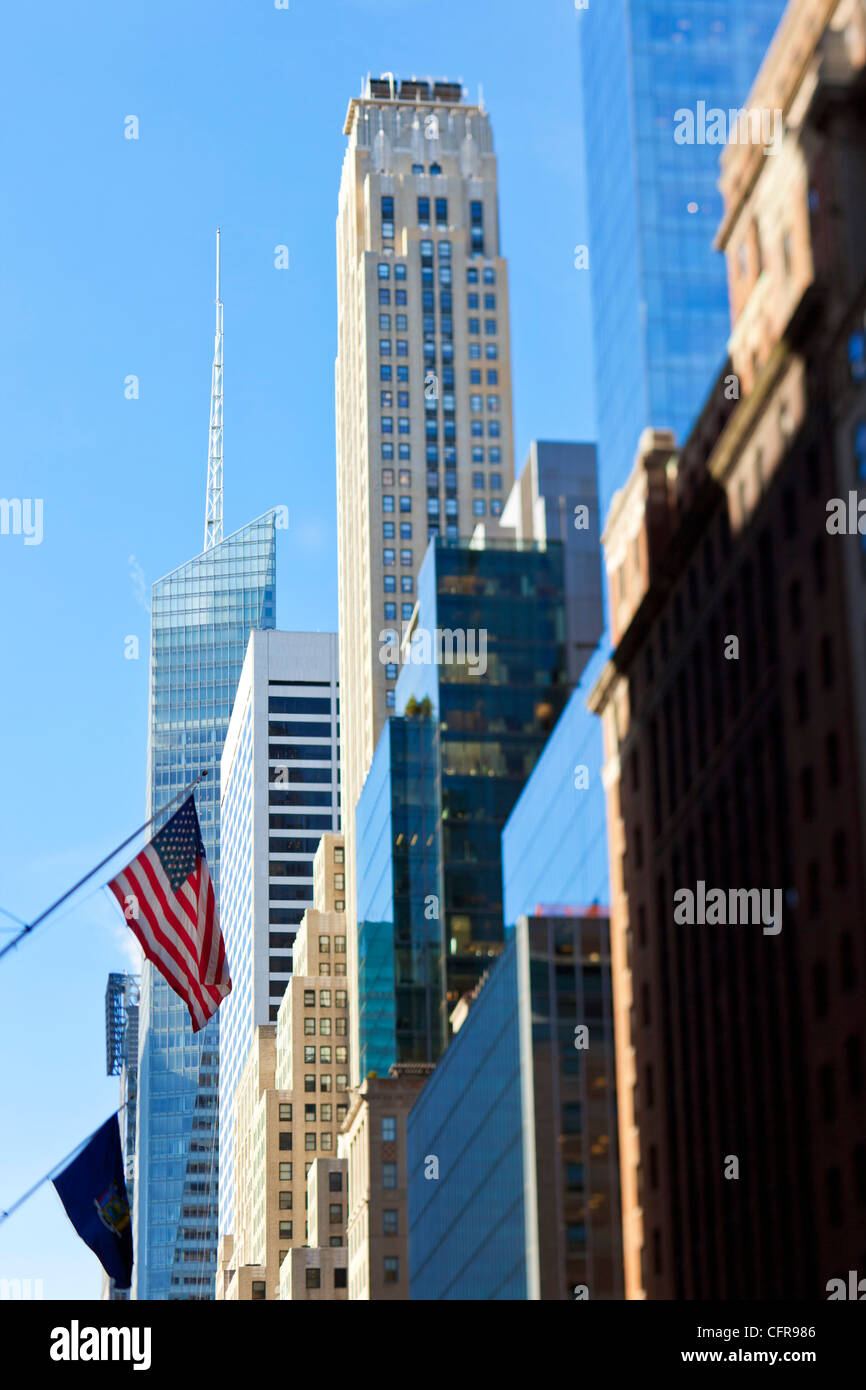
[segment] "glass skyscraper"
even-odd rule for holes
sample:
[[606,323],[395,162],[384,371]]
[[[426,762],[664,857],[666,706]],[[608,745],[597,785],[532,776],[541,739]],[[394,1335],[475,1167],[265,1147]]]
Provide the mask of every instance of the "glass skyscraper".
[[[581,1296],[596,1300],[623,1297],[614,1053],[608,923],[605,915],[564,918],[520,918],[503,953],[479,991],[453,1041],[411,1109],[406,1125],[408,1188],[410,1298],[422,1300],[566,1300]],[[579,1048],[574,1039],[581,1024],[588,1030],[587,1046]],[[430,1155],[439,1162],[435,1179],[429,1175]]]
[[389,719],[382,731],[365,785],[356,807],[358,859],[358,912],[360,1077],[364,1077],[372,1070],[384,1076],[393,1062],[436,1061],[444,1048],[446,1031],[442,938],[439,905],[442,899],[438,728],[434,720],[419,713],[414,717]]
[[400,659],[393,664],[398,715],[383,730],[357,808],[359,1036],[359,1066],[382,1072],[393,1062],[436,1061],[448,1030],[444,1019],[503,950],[501,832],[569,695],[563,548],[561,542],[461,541],[433,538],[419,573],[417,606],[404,628]]
[[604,517],[614,491],[626,481],[643,427],[672,428],[682,442],[723,362],[729,326],[725,260],[711,245],[722,215],[718,186],[720,146],[706,143],[678,144],[674,138],[677,110],[705,108],[736,109],[744,102],[785,6],[785,0],[605,0],[580,11],[578,27],[582,75],[590,272],[592,289],[600,497]]
[[[275,627],[275,513],[266,513],[153,585],[148,763],[148,816],[207,768],[210,776],[195,790],[199,817],[215,893],[219,891],[220,758],[251,629]],[[141,987],[137,1156],[134,1214],[135,1253],[134,1296],[139,1299],[197,1299],[213,1297],[217,1247],[219,1013],[198,1033],[193,1035],[186,1006],[148,962],[144,962]]]

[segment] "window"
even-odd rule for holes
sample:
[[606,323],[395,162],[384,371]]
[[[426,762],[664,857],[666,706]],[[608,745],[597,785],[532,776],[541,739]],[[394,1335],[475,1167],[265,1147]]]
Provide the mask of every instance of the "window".
[[400,536],[401,540],[407,539],[412,540],[412,522],[400,522]]
[[397,342],[397,356],[402,357],[408,357],[408,340],[398,339]]
[[[407,269],[405,264],[396,264],[394,268],[394,276],[395,280],[406,280]],[[402,293],[399,290],[398,293]]]
[[305,1008],[310,1008],[315,1007],[315,989],[305,989],[303,993],[304,1005]]
[[292,1222],[289,1220],[281,1220],[279,1223],[279,1237],[282,1239],[292,1239]]
[[491,499],[490,508],[491,515],[498,516],[501,514],[503,505],[501,499],[497,498]]
[[390,278],[390,265],[387,263],[378,263],[378,278],[381,280],[385,280]]
[[382,1164],[382,1183],[383,1189],[396,1189],[397,1185],[397,1164],[393,1162],[387,1162]]
[[382,234],[383,240],[392,240],[394,236],[394,201],[393,196],[382,196],[381,201]]
[[411,512],[412,506],[412,500],[410,495],[401,495],[399,501],[399,509],[401,513],[406,513]]
[[392,1142],[396,1141],[396,1117],[386,1116],[382,1116],[382,1128],[381,1137],[384,1142]]
[[342,1222],[343,1210],[342,1203],[329,1203],[329,1224],[338,1224]]
[[333,1150],[333,1136],[332,1132],[323,1132],[320,1137],[320,1143],[322,1150]]
[[[395,304],[399,306],[406,306],[407,302],[407,291],[404,289],[397,289],[395,292]],[[398,379],[403,380],[407,380],[408,378],[399,376],[399,368],[398,371]]]
[[472,284],[478,284],[478,269],[475,267],[467,267],[467,283]]
[[[421,228],[429,227],[430,219],[430,201],[429,197],[418,197],[417,202],[418,223]],[[432,251],[432,243],[422,243],[422,256],[424,246],[431,246]]]
[[342,1192],[343,1186],[342,1173],[339,1171],[331,1171],[328,1176],[329,1180],[329,1192]]
[[320,1048],[320,1062],[323,1064],[330,1065],[331,1061],[331,1049],[330,1045],[322,1045]]
[[292,1210],[292,1197],[293,1195],[291,1190],[283,1190],[279,1192],[279,1210]]
[[495,269],[489,266],[484,268],[483,275],[484,284],[491,284],[495,283],[496,276]]
[[[448,223],[447,199],[438,197],[435,200],[435,212],[437,229],[447,229]],[[447,247],[447,253],[450,257],[451,248],[450,243],[442,242],[439,248],[440,257],[443,256],[443,247]]]
[[394,1236],[398,1235],[398,1211],[395,1209],[383,1209],[383,1234],[386,1236]]
[[[344,1092],[348,1090],[348,1078],[347,1074],[336,1074],[335,1088],[337,1092]],[[340,1106],[337,1107],[338,1120],[340,1117]]]
[[315,1018],[304,1018],[304,1035],[315,1035]]
[[413,563],[412,554],[412,549],[401,549],[400,554],[400,562],[401,566],[406,566],[411,567]]
[[331,1036],[331,1019],[328,1017],[321,1017],[319,1021],[320,1023],[320,1027],[319,1031],[321,1036]]
[[392,377],[392,369],[390,364],[380,364],[380,381],[391,381]]
[[479,472],[474,472],[472,476],[472,485],[475,490],[483,490],[485,486],[485,477],[483,473]]
[[279,1102],[279,1119],[281,1122],[292,1121],[292,1107],[291,1103]]
[[305,1063],[315,1063],[316,1058],[315,1055],[315,1046],[305,1046],[304,1051],[304,1059]]
[[488,395],[487,402],[487,407],[489,412],[494,413],[498,412],[500,407],[500,399],[498,395]]
[[379,339],[379,350],[380,356],[391,356],[391,339]]
[[394,575],[385,575],[383,581],[383,592],[390,593],[396,592],[396,579]]
[[393,539],[395,535],[395,523],[391,521],[385,521],[383,524],[383,539]]
[[334,952],[337,954],[346,954],[346,939],[345,935],[335,935],[334,940]]
[[394,1256],[387,1256],[383,1258],[384,1281],[387,1285],[399,1282],[399,1264],[398,1257]]
[[482,516],[486,514],[486,506],[485,499],[481,498],[473,498],[473,516]]
[[496,360],[498,357],[498,346],[494,343],[487,343],[485,346],[485,357],[489,360]]
[[393,513],[395,509],[394,506],[394,499],[393,495],[383,495],[382,501],[383,507],[383,512],[388,513]]
[[472,394],[470,397],[470,409],[474,412],[481,412],[483,407],[482,395],[478,394]]
[[414,610],[414,606],[411,602],[401,603],[401,619],[408,622],[411,618]]
[[400,486],[411,486],[411,469],[400,469],[398,475],[398,479]]
[[319,1289],[321,1286],[321,1272],[320,1268],[310,1268],[308,1267],[305,1272],[305,1285],[307,1289]]
[[378,292],[379,305],[390,305],[391,301],[391,296],[389,288],[380,288]]
[[292,1132],[289,1130],[287,1131],[280,1132],[279,1137],[279,1149],[282,1151],[292,1151]]
[[479,296],[477,292],[467,293],[467,308],[470,310],[479,310]]
[[467,332],[471,335],[478,335],[480,332],[480,319],[476,317],[470,317],[468,320]]
[[413,576],[406,574],[401,574],[400,579],[400,584],[401,592],[405,593],[409,593],[413,592]]
[[266,1281],[252,1281],[251,1288],[251,1301],[266,1301]]
[[280,1162],[279,1165],[278,1175],[280,1181],[292,1181],[292,1174],[293,1166],[292,1162]]
[[489,448],[488,455],[488,461],[492,464],[499,464],[501,461],[501,450],[499,446],[493,446]]
[[496,297],[495,293],[485,293],[484,298],[484,308],[488,311],[496,311]]
[[497,321],[494,319],[485,319],[485,334],[490,335],[495,335],[497,332]]
[[386,621],[392,620],[396,620],[396,603],[392,601],[387,601],[384,605],[384,616]]
[[384,416],[380,418],[380,428],[382,433],[393,433],[393,417],[389,416]]
[[383,550],[383,564],[386,566],[394,565],[395,561],[395,550],[386,546]]
[[307,1132],[305,1135],[305,1151],[314,1151],[316,1148],[316,1136],[315,1132]]
[[394,478],[394,472],[393,468],[384,468],[381,470],[382,484],[385,486],[393,486]]
[[380,331],[390,332],[391,326],[391,317],[389,313],[379,313],[379,329]]
[[489,475],[489,482],[491,490],[501,490],[502,486],[502,476],[499,472],[494,472]]
[[328,1093],[332,1090],[332,1078],[330,1074],[322,1074],[320,1077],[320,1091]]
[[479,343],[469,343],[469,358],[475,360],[479,359],[481,355],[481,348]]

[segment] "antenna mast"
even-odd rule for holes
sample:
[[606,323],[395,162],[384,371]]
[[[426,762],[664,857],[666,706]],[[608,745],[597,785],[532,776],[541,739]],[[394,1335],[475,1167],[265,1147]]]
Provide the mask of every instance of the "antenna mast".
[[206,510],[204,549],[212,548],[223,540],[223,306],[220,295],[220,228],[216,234],[216,322],[214,356],[212,372]]

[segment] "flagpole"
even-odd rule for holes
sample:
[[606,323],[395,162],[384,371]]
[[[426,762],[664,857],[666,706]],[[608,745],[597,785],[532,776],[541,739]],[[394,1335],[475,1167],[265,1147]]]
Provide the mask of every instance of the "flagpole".
[[[78,1144],[64,1157],[60,1160],[26,1192],[7,1209],[0,1212],[0,1225],[17,1210],[45,1183],[52,1180],[55,1175],[70,1162],[75,1155],[96,1135],[103,1126],[101,1125]],[[128,1106],[129,1102],[123,1102],[112,1114],[117,1115]]]
[[0,950],[0,960],[17,946],[23,938],[29,934],[117,855],[123,849],[133,841],[170,807],[179,800],[186,797],[208,774],[208,769],[204,769],[187,787],[173,797],[142,825],[113,850],[75,884],[28,925]]

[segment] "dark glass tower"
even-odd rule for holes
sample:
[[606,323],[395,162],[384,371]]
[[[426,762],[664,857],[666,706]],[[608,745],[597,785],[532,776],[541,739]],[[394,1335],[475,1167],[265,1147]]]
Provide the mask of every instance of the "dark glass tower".
[[[385,726],[357,808],[359,903],[359,1057],[362,1076],[396,1061],[435,1060],[447,1035],[446,1015],[503,951],[501,831],[568,697],[566,626],[562,546],[558,543],[432,540],[419,574],[419,598],[411,623],[405,623],[395,704],[401,717]],[[414,990],[414,1015],[407,1008]]]
[[[275,627],[275,513],[269,512],[158,581],[153,588],[148,766],[148,816],[207,768],[210,776],[195,792],[208,863],[218,901],[219,859],[220,758],[251,629]],[[147,961],[141,975],[139,1091],[134,1219],[135,1254],[134,1296],[139,1299],[198,1299],[214,1297],[217,1244],[219,1013],[198,1034],[193,1034],[185,1005]]]

